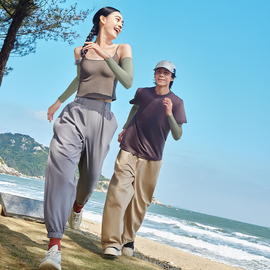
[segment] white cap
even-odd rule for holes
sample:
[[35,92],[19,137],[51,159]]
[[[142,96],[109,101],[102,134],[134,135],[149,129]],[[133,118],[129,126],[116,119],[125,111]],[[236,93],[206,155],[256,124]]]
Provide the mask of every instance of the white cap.
[[165,60],[158,62],[154,70],[158,69],[159,68],[164,68],[171,72],[171,73],[175,74],[176,72],[175,66],[172,62]]

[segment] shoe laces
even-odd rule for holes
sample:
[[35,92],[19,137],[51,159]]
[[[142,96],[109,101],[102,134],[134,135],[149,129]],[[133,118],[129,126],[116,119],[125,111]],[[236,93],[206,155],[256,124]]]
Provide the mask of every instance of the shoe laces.
[[79,213],[75,213],[74,211],[73,216],[74,217],[75,216],[74,220],[76,221],[74,222],[78,222],[80,219],[81,212]]
[[60,257],[58,256],[62,253],[58,250],[56,251],[52,250],[50,250],[46,252],[47,257],[48,256],[55,257],[55,258]]

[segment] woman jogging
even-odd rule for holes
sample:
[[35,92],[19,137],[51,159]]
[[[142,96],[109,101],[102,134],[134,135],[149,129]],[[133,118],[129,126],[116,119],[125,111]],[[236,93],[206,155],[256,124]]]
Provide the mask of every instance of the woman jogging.
[[[77,91],[75,100],[67,105],[54,123],[54,135],[51,142],[46,172],[44,199],[44,217],[47,230],[50,240],[46,254],[38,269],[61,269],[61,262],[60,241],[63,235],[67,220],[72,228],[78,228],[81,222],[82,214],[81,210],[90,198],[99,179],[104,160],[109,150],[109,146],[117,127],[117,122],[111,110],[111,101],[116,100],[116,85],[118,80],[126,88],[130,88],[133,81],[133,68],[131,47],[127,44],[121,44],[117,45],[112,42],[121,33],[123,25],[123,17],[117,9],[110,7],[103,7],[93,17],[93,27],[84,45],[76,48],[74,52],[77,66],[77,76],[66,90],[48,110],[48,120],[51,121],[55,112],[65,100]],[[79,179],[77,184],[75,173],[78,163],[79,167]],[[96,40],[92,43],[93,36],[97,36]]]

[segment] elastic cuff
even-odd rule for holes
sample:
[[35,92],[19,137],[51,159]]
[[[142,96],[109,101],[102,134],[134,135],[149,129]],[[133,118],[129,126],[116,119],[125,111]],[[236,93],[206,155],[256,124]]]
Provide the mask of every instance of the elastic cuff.
[[63,235],[63,233],[59,232],[48,232],[47,237],[50,238],[55,238],[62,239]]
[[108,59],[104,59],[104,61],[109,62],[114,61],[110,55]]

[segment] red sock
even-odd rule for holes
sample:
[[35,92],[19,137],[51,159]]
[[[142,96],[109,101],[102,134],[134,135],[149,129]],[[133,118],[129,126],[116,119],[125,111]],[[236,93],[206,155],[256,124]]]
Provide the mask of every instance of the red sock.
[[60,251],[61,250],[61,246],[60,241],[62,239],[56,238],[50,238],[50,241],[48,247],[48,251],[52,246],[57,245],[58,245],[58,250]]
[[81,206],[76,203],[76,202],[75,200],[73,207],[74,212],[79,213],[80,213],[82,209],[84,206]]

